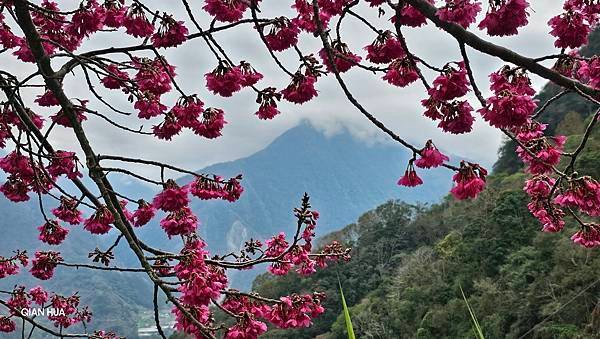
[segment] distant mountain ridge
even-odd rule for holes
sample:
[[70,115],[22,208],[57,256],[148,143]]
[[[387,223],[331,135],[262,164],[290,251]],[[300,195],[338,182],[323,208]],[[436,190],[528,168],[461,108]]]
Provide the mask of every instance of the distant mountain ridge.
[[[207,201],[193,200],[192,207],[201,220],[200,233],[215,253],[225,253],[239,249],[248,238],[264,239],[280,231],[293,232],[294,222],[292,211],[305,191],[310,195],[313,208],[321,212],[316,236],[324,235],[353,221],[365,211],[373,208],[390,199],[398,199],[411,203],[418,202],[429,203],[438,201],[451,188],[451,172],[445,169],[423,170],[418,173],[426,184],[415,188],[400,187],[395,182],[404,172],[411,154],[397,144],[359,140],[346,130],[328,137],[308,123],[303,123],[284,133],[263,150],[243,159],[218,164],[202,169],[197,173],[213,173],[225,176],[234,176],[241,173],[245,176],[242,182],[245,190],[240,200],[234,204],[221,201]],[[236,275],[233,279],[234,286],[240,288],[250,288],[251,277],[244,277],[249,274],[244,272],[242,277]],[[190,177],[179,179],[183,183],[188,182]]]

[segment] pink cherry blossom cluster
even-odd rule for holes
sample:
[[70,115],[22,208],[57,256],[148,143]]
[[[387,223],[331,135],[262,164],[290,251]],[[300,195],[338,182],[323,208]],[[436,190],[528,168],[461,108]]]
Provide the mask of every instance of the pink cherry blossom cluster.
[[70,230],[64,228],[59,225],[57,221],[51,220],[37,228],[40,231],[39,240],[50,245],[56,245],[60,244],[64,241],[66,237]]
[[[21,310],[31,308],[33,303],[43,307],[51,307],[63,311],[65,315],[54,315],[50,314],[47,316],[48,320],[52,321],[54,326],[58,328],[67,328],[75,324],[83,322],[87,323],[91,321],[91,312],[85,307],[79,309],[80,298],[76,294],[68,297],[57,294],[50,295],[43,287],[37,286],[32,288],[27,291],[25,286],[16,286],[11,293],[11,297],[7,300],[7,304],[10,308],[11,315],[21,315]],[[6,317],[0,317],[0,327],[0,332],[10,332],[15,329],[9,324],[13,321]]]
[[63,258],[61,257],[59,252],[53,251],[37,251],[33,260],[32,258],[32,265],[30,271],[33,276],[41,280],[48,280],[53,276],[54,270],[58,263],[63,261]]
[[[175,275],[180,283],[178,289],[180,295],[178,299],[186,311],[193,315],[194,319],[203,326],[210,328],[213,320],[212,311],[208,306],[215,304],[235,318],[236,322],[225,331],[225,338],[256,338],[267,330],[267,322],[282,328],[290,328],[307,327],[312,323],[312,319],[325,311],[319,301],[324,297],[319,293],[303,295],[292,295],[280,298],[279,300],[264,298],[254,294],[245,294],[228,288],[228,281],[225,269],[216,264],[225,257],[211,257],[205,243],[195,235],[188,235],[176,265],[170,267],[169,260],[155,263],[160,265],[160,272],[164,275]],[[319,214],[310,207],[307,196],[305,196],[301,207],[295,209],[294,213],[298,223],[298,233],[291,243],[287,241],[283,232],[263,242],[252,240],[247,243],[242,255],[234,255],[237,260],[229,265],[237,265],[241,268],[249,267],[257,260],[271,263],[269,269],[273,274],[282,275],[288,273],[294,266],[298,273],[307,275],[316,272],[316,267],[325,268],[328,262],[340,260],[349,260],[349,250],[344,248],[340,243],[334,242],[326,246],[318,253],[312,254],[312,241],[315,235],[314,231]],[[198,324],[186,317],[178,307],[174,307],[173,312],[176,318],[176,328],[189,334],[203,337],[203,330]],[[252,259],[249,255],[259,254],[258,259]],[[224,299],[219,303],[220,295],[225,295]]]
[[550,34],[556,38],[554,45],[558,48],[578,48],[584,45],[588,42],[588,36],[592,29],[598,22],[600,18],[600,4],[594,1],[578,0],[566,0],[563,6],[565,12],[550,19],[548,23],[551,28]]
[[464,161],[462,161],[459,170],[453,177],[455,185],[450,192],[455,198],[460,200],[464,199],[475,198],[485,188],[486,178],[488,172],[482,167],[480,165]]
[[435,121],[439,120],[438,127],[447,132],[455,134],[459,134],[471,132],[474,119],[471,113],[473,109],[467,100],[456,100],[466,95],[469,90],[469,82],[467,78],[467,73],[464,62],[458,62],[455,67],[450,64],[445,66],[442,73],[434,80],[433,85],[428,91],[430,98],[422,100],[422,104],[426,109],[424,115],[429,118]]
[[11,257],[7,258],[0,256],[0,279],[4,278],[8,276],[15,275],[19,273],[19,264],[24,267],[28,265],[28,257],[26,252],[17,251],[15,255]]
[[79,308],[80,298],[78,295],[64,296],[55,294],[50,297],[50,304],[53,308],[63,310],[65,315],[49,315],[48,319],[52,321],[55,327],[67,328],[78,323],[90,323],[92,314],[87,307]]
[[[409,160],[407,168],[403,176],[398,180],[397,184],[401,186],[414,187],[423,184],[423,180],[417,174],[414,166],[425,169],[435,168],[443,165],[449,158],[438,150],[432,140],[428,140],[423,148],[414,154],[413,158]],[[417,154],[420,155],[418,159],[416,158]]]
[[321,58],[328,72],[334,72],[334,69],[341,73],[343,73],[349,70],[354,66],[359,63],[362,59],[361,57],[351,52],[346,44],[338,40],[334,40],[331,44],[331,46],[333,53],[333,58],[335,66],[328,61],[329,57],[326,49],[324,48],[319,51],[319,55]]
[[509,128],[520,127],[526,123],[537,107],[537,102],[531,97],[535,92],[531,87],[529,79],[526,74],[519,69],[515,69],[505,66],[497,72],[491,74],[490,79],[491,83],[490,88],[493,91],[494,95],[486,100],[486,106],[479,110],[483,118],[493,126],[499,128]]
[[439,9],[437,13],[439,18],[445,21],[456,23],[465,28],[467,28],[476,21],[476,16],[481,10],[481,4],[482,3],[470,0],[446,0],[445,6]]

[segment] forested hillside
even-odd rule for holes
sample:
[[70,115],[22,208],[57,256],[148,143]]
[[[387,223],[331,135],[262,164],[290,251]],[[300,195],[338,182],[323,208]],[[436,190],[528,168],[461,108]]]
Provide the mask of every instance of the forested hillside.
[[[597,250],[581,248],[569,239],[576,230],[575,224],[568,222],[561,234],[541,233],[539,222],[532,217],[527,209],[528,200],[522,189],[526,176],[519,170],[521,165],[514,156],[513,143],[507,142],[500,151],[500,156],[484,193],[474,200],[458,202],[450,198],[429,208],[412,207],[403,203],[392,201],[364,214],[357,222],[328,237],[341,239],[354,248],[352,261],[305,278],[292,275],[280,278],[264,275],[256,279],[254,288],[265,295],[276,295],[299,290],[315,290],[327,292],[329,299],[324,303],[328,310],[311,328],[295,332],[293,338],[347,338],[337,285],[339,275],[350,310],[357,338],[473,338],[471,319],[460,291],[461,286],[477,316],[487,338],[600,338],[600,255]],[[567,94],[557,101],[543,115],[550,129],[569,136],[565,151],[572,151],[579,139],[594,107]],[[597,129],[591,136],[590,146],[578,161],[579,174],[589,174],[597,177],[600,173],[600,133]],[[584,54],[597,54],[600,50],[600,33],[596,32]],[[547,85],[538,97],[541,104],[558,93],[556,88]],[[290,332],[268,331],[265,338],[290,338]]]

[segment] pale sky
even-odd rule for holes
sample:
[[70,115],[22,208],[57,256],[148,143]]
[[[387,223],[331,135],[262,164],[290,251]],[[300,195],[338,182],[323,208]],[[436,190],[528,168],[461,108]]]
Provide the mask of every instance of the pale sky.
[[[280,102],[282,114],[269,121],[261,121],[253,115],[257,108],[255,92],[247,89],[235,94],[233,98],[223,98],[209,94],[205,88],[204,74],[212,70],[217,64],[201,39],[194,39],[177,48],[168,49],[165,54],[170,63],[177,66],[177,80],[187,93],[197,93],[207,106],[225,108],[227,124],[220,139],[210,140],[199,137],[188,131],[175,137],[172,142],[166,142],[117,130],[99,118],[91,115],[85,125],[96,152],[161,160],[193,170],[215,163],[232,160],[249,155],[263,148],[280,134],[305,120],[330,134],[346,128],[356,136],[370,142],[378,142],[388,139],[373,126],[348,102],[332,76],[320,79],[316,85],[320,96],[305,105],[297,105]],[[472,133],[458,136],[442,132],[433,121],[422,116],[423,110],[419,101],[427,96],[419,82],[403,89],[390,85],[371,73],[355,68],[343,76],[356,96],[367,109],[399,135],[419,145],[430,138],[440,147],[452,153],[489,163],[495,159],[501,139],[500,133],[489,126],[475,113],[477,120]],[[288,77],[277,69],[255,31],[247,25],[237,27],[227,32],[216,33],[215,37],[226,50],[234,61],[246,60],[266,76],[257,87],[273,86],[281,89],[289,83]],[[542,0],[530,0],[532,7],[529,26],[520,29],[521,34],[514,37],[495,38],[491,40],[527,56],[536,57],[557,52],[547,25],[549,18],[560,12],[562,1]],[[416,29],[404,28],[411,51],[430,63],[440,67],[447,62],[460,60],[458,46],[453,38],[431,25]],[[364,56],[362,48],[375,38],[374,34],[350,16],[342,27],[342,37],[352,50]],[[487,75],[504,65],[499,60],[468,50],[478,83],[485,96],[489,95]],[[78,52],[111,46],[125,46],[140,43],[122,33],[103,32],[93,36]],[[263,16],[292,15],[291,0],[262,0]],[[69,76],[65,83],[65,92],[72,98],[88,98],[86,85],[77,71],[75,76]],[[71,149],[74,142],[71,130],[58,127],[51,138],[58,148]],[[97,89],[114,105],[124,110],[135,112],[122,93],[107,91],[98,84]],[[175,13],[176,19],[185,21],[190,32],[196,32],[179,5],[170,9],[164,7],[165,1],[145,1],[149,7]],[[152,124],[132,117],[123,118],[95,103],[89,106],[111,116],[118,121],[135,128],[142,124],[149,130]],[[1,69],[16,69],[19,75],[31,74],[32,64],[25,67],[4,54],[0,55]],[[306,33],[302,33],[300,47],[306,53],[315,53],[321,48],[320,41]],[[380,27],[394,28],[383,19],[376,21],[377,11],[362,4],[355,11],[374,19]],[[278,54],[290,70],[295,71],[298,65],[297,56],[289,50]],[[195,13],[204,27],[208,26],[207,16],[201,8],[202,1],[192,1]],[[546,82],[542,78],[531,77],[537,90]],[[164,102],[171,107],[177,97],[175,91]],[[70,9],[77,2],[64,0],[58,4],[70,4],[65,9]],[[470,30],[481,36],[486,36],[473,25]],[[145,174],[155,176],[156,172],[138,169]],[[471,98],[471,105],[477,109],[477,101]],[[56,60],[53,65],[58,69],[62,61]],[[430,82],[436,74],[426,73]],[[174,5],[178,1],[168,1]]]

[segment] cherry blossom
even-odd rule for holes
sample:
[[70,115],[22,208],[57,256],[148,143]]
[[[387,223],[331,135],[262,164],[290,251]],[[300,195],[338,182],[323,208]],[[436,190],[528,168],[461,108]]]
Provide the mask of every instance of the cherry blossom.
[[393,34],[391,31],[388,30],[378,35],[374,42],[364,48],[368,52],[366,59],[373,63],[382,64],[386,64],[391,62],[395,59],[401,59],[405,57],[406,53],[398,39]]
[[111,224],[114,222],[114,217],[112,213],[108,209],[106,206],[101,206],[87,219],[84,222],[84,228],[88,231],[93,234],[105,234],[109,232],[112,228]]
[[63,260],[59,253],[54,251],[38,251],[35,253],[35,257],[32,261],[32,266],[30,270],[31,274],[35,277],[41,280],[47,280],[51,278],[54,274],[54,270],[58,263],[63,261]]
[[57,245],[62,243],[66,237],[69,232],[68,230],[62,227],[55,221],[50,220],[43,225],[37,228],[40,232],[39,239],[40,240],[50,245]]
[[485,187],[487,172],[484,168],[477,164],[463,161],[462,160],[460,168],[453,178],[455,185],[450,191],[455,198],[461,200],[471,198],[476,198]]
[[411,160],[405,173],[398,181],[397,184],[402,186],[413,187],[423,184],[423,180],[419,177],[414,169],[413,165],[414,161]]
[[478,27],[483,30],[487,30],[487,34],[494,36],[501,36],[516,35],[519,27],[522,27],[528,24],[528,13],[529,3],[525,0],[499,0],[490,2],[490,7],[485,17],[480,23]]
[[471,24],[475,22],[477,14],[481,11],[481,3],[470,0],[446,0],[446,4],[442,8],[438,10],[437,14],[439,18],[445,21],[456,23],[460,25],[465,28],[468,28]]
[[390,64],[388,69],[386,73],[382,79],[393,85],[400,87],[404,87],[414,82],[420,78],[414,66],[411,61],[407,58],[403,58],[401,59],[396,59]]
[[450,160],[447,156],[441,153],[433,143],[431,140],[428,140],[424,148],[420,152],[420,157],[414,161],[415,166],[422,168],[434,168],[439,166],[443,164],[444,162]]

